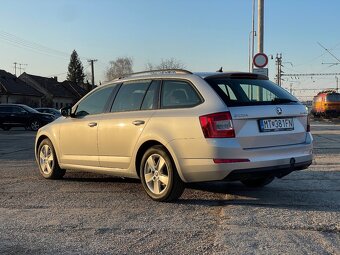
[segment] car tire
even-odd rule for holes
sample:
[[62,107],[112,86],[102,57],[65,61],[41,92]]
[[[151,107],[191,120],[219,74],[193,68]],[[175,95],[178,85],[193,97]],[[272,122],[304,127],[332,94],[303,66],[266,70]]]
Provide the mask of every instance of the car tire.
[[39,120],[33,119],[35,120],[30,121],[29,126],[32,131],[37,131],[39,129],[41,125]]
[[56,155],[54,148],[50,140],[48,139],[44,139],[40,144],[38,148],[37,154],[38,162],[40,173],[44,178],[49,179],[60,179],[64,176],[66,172],[65,170],[60,168]]
[[250,187],[255,187],[253,188],[259,187],[263,187],[267,185],[273,181],[275,177],[263,177],[261,178],[253,179],[243,180],[241,181],[245,186]]
[[164,146],[160,145],[155,145],[148,149],[145,153],[141,161],[140,170],[140,176],[142,184],[145,190],[149,197],[156,201],[164,202],[168,202],[173,201],[179,198],[182,194],[184,190],[185,186],[178,174],[175,165],[172,160]]

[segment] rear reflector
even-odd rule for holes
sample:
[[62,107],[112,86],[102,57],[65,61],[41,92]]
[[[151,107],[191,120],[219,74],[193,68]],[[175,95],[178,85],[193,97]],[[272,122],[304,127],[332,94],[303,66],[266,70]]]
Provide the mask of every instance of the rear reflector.
[[214,163],[218,164],[225,163],[235,163],[246,162],[250,162],[250,160],[248,159],[213,159]]
[[204,134],[205,138],[233,138],[235,137],[235,133],[230,112],[222,112],[218,113],[215,113],[202,116],[199,117],[200,122],[202,130]]

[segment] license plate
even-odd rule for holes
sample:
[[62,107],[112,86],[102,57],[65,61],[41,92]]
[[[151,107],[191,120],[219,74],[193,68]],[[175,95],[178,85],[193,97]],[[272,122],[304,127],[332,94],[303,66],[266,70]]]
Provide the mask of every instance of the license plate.
[[294,123],[293,118],[284,118],[282,119],[265,119],[259,120],[260,131],[263,132],[268,132],[283,131],[287,131],[294,130]]

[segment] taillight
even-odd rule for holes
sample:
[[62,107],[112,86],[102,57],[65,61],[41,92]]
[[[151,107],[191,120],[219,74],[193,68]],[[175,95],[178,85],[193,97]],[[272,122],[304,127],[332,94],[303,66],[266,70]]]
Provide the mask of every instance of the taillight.
[[308,114],[307,116],[307,123],[306,132],[310,132],[310,118]]
[[233,127],[232,118],[230,112],[222,112],[218,113],[215,113],[202,116],[199,117],[200,122],[205,138],[234,138],[235,136],[235,132]]

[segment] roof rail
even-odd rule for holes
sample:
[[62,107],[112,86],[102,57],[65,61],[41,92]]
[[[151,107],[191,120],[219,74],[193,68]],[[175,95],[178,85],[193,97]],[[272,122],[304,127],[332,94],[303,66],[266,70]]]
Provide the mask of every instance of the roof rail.
[[163,73],[167,74],[171,73],[182,74],[191,74],[193,73],[187,70],[181,69],[157,69],[159,70],[154,70],[138,72],[133,73],[124,75],[124,76],[117,78],[119,79],[128,78],[126,77],[136,76],[144,74],[155,74],[159,73],[162,74]]

